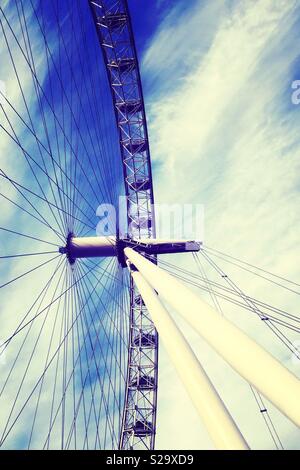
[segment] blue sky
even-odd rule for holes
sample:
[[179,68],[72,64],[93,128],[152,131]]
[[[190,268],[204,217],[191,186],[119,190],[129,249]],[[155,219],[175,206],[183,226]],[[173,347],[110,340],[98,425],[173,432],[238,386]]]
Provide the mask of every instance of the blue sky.
[[[154,168],[155,201],[163,203],[179,202],[204,204],[205,236],[204,241],[207,245],[294,280],[300,279],[297,260],[299,231],[299,108],[291,103],[291,84],[299,75],[299,3],[279,1],[214,1],[201,1],[151,2],[151,18],[156,18],[157,24],[141,27],[140,9],[149,7],[146,2],[130,2],[136,27],[136,40],[139,49]],[[197,421],[191,408],[175,406],[179,401],[188,403],[186,396],[163,352],[161,352],[160,417],[165,424],[158,427],[158,446],[162,448],[173,445],[191,448],[199,446],[206,448],[212,446]],[[194,346],[207,361],[205,365],[220,386],[224,399],[238,420],[251,445],[255,448],[273,448],[259,417],[247,425],[246,418],[256,414],[246,389],[200,340],[189,331]],[[230,274],[245,291],[297,312],[297,296],[291,297],[283,292],[233,270]],[[226,306],[224,312],[299,375],[299,367],[292,364],[288,355],[257,321],[252,321]],[[299,446],[299,432],[272,410],[284,444],[291,448]],[[232,381],[231,386],[223,381],[230,376]],[[178,258],[177,262],[188,265],[188,261]],[[245,413],[245,402],[252,411]]]
[[[1,356],[0,426],[2,438],[9,429],[9,437],[3,446],[7,448],[27,448],[29,440],[32,447],[47,445],[58,447],[62,434],[59,423],[62,415],[69,419],[70,402],[63,399],[63,389],[68,385],[78,397],[77,425],[80,429],[93,419],[90,428],[95,437],[95,421],[102,422],[107,413],[115,414],[123,392],[115,394],[108,403],[106,397],[111,387],[108,376],[124,368],[125,353],[121,362],[112,364],[108,346],[112,341],[118,349],[118,355],[123,346],[116,346],[122,328],[123,335],[127,327],[117,315],[119,303],[127,300],[116,287],[123,277],[115,262],[105,261],[97,266],[96,271],[85,276],[76,301],[66,294],[68,309],[64,308],[59,296],[78,281],[83,273],[69,267],[64,273],[64,264],[57,259],[59,245],[65,245],[65,237],[70,231],[95,233],[97,221],[96,210],[100,202],[115,203],[123,187],[117,132],[103,60],[97,42],[95,28],[86,2],[71,2],[45,4],[37,1],[11,3],[6,1],[1,4],[0,19],[1,23],[0,42],[1,79],[5,86],[5,95],[1,95],[0,137],[1,197],[1,227],[11,231],[0,231],[0,245],[1,257],[23,253],[39,253],[52,250],[52,254],[1,259],[1,304],[0,313],[2,326],[1,344],[11,336],[24,319],[30,323],[12,341]],[[59,344],[80,310],[81,314],[63,354],[57,354]],[[104,423],[98,446],[112,446],[115,431]],[[62,377],[61,373],[68,361],[69,380]],[[69,421],[71,447],[74,446],[74,429]],[[42,445],[40,432],[34,432],[30,438],[32,428],[44,430]],[[48,428],[52,426],[52,438],[48,443],[46,437]],[[31,275],[21,276],[46,261],[45,265],[33,271]],[[125,378],[119,374],[116,387],[124,389],[120,384]],[[103,274],[108,264],[111,270],[111,278]],[[29,398],[31,390],[35,391],[23,409],[22,404]],[[94,400],[98,401],[97,413],[93,406]],[[70,215],[71,211],[75,216],[73,225]],[[6,284],[19,276],[19,280]],[[9,428],[16,418],[17,424]],[[15,231],[26,236],[16,236]],[[102,84],[96,87],[96,79]]]
[[[141,69],[151,145],[155,195],[157,203],[204,204],[204,244],[298,282],[300,277],[298,258],[300,226],[299,217],[299,107],[291,103],[291,82],[300,77],[298,49],[300,10],[299,2],[279,0],[206,0],[129,0]],[[62,244],[53,229],[60,230],[52,212],[41,200],[41,195],[56,205],[60,202],[65,207],[58,222],[64,225],[64,236],[71,228],[68,218],[72,188],[67,185],[56,199],[52,196],[56,178],[49,156],[46,128],[57,146],[51,149],[65,171],[70,172],[82,190],[76,201],[76,229],[80,231],[82,216],[92,232],[98,220],[95,213],[99,202],[115,202],[121,186],[122,177],[108,88],[104,90],[93,85],[87,80],[97,68],[96,78],[105,84],[105,75],[94,32],[88,31],[85,43],[78,43],[73,32],[83,24],[89,25],[89,12],[73,17],[74,25],[66,9],[62,16],[64,42],[58,43],[54,8],[40,14],[46,26],[48,45],[48,62],[33,7],[39,3],[34,1],[24,11],[32,40],[37,77],[48,98],[53,93],[53,101],[37,96],[30,69],[1,14],[18,69],[22,72],[22,86],[40,143],[35,140],[6,102],[4,108],[28,154],[46,158],[45,172],[33,162],[38,179],[34,178],[24,155],[1,129],[0,134],[0,164],[5,173],[38,195],[31,198],[32,206],[7,179],[1,177],[1,192],[43,220],[42,224],[14,206],[6,199],[1,199],[1,225],[32,234],[56,244]],[[160,352],[157,448],[211,448],[212,444],[194,410],[162,346]],[[252,448],[274,448],[246,383],[242,380],[173,312]],[[32,278],[14,286],[7,286],[0,308],[2,330],[1,339],[6,338],[22,318],[25,309],[41,288],[41,271],[37,271]],[[217,260],[223,269],[247,293],[296,315],[298,311],[298,296]],[[223,313],[260,343],[296,374],[300,373],[298,364],[258,319],[232,305],[221,302]],[[4,81],[8,98],[29,126],[30,121],[13,68],[3,34],[0,29],[0,80]],[[299,448],[299,431],[271,405],[267,405],[285,448]],[[3,255],[38,249],[32,240],[20,240],[1,232],[0,247]],[[24,359],[14,371],[14,380],[18,381],[31,354],[31,345],[39,337],[42,315],[24,343]],[[33,259],[29,261],[3,262],[0,273],[4,282],[38,263]],[[97,175],[85,172],[95,152],[101,155],[96,168],[102,176],[95,195],[90,184]],[[46,341],[38,341],[38,353],[31,365],[32,377],[38,376],[41,365],[38,356],[47,355]],[[28,444],[21,425],[12,436],[13,447],[24,447]],[[47,404],[53,385],[53,375],[49,372],[40,401]],[[195,268],[192,258],[181,255],[170,261],[190,270]],[[50,338],[56,309],[49,311],[42,338]],[[11,379],[2,398],[3,403],[9,403],[17,390]],[[71,142],[67,141],[57,125],[61,119],[70,130]],[[8,0],[2,5],[10,21],[16,18],[16,9],[11,9]],[[19,23],[14,20],[14,34],[21,39],[25,18]],[[7,352],[7,364],[0,364],[6,371],[14,360],[16,348]],[[81,156],[82,167],[70,166],[68,162],[77,154]],[[33,384],[31,377],[20,393],[19,404]],[[70,56],[79,78],[71,85]],[[75,101],[77,105],[73,117],[62,111]],[[24,414],[25,421],[32,422],[34,409],[29,407]],[[59,80],[52,59],[62,68],[63,81]],[[82,112],[91,103],[103,103],[102,107],[92,106],[91,114]],[[8,415],[9,407],[0,406],[0,418]],[[219,280],[209,266],[205,266],[208,277]],[[82,360],[85,366],[92,347],[90,343]],[[54,292],[54,285],[43,301],[46,306]],[[7,118],[1,112],[0,122],[7,130]],[[104,330],[111,331],[111,323],[107,316]],[[53,268],[47,265],[42,272],[49,276]],[[41,427],[45,421],[41,413],[36,420]],[[296,341],[297,335],[287,331],[290,341]],[[109,299],[104,295],[106,309],[112,309]],[[57,120],[52,116],[51,103],[57,111]],[[114,176],[112,185],[107,185],[107,175]],[[80,139],[75,137],[75,124],[80,131]],[[93,383],[97,371],[93,370],[89,379]],[[15,345],[21,346],[23,338],[20,334]],[[89,83],[88,92],[82,93],[85,83]],[[114,266],[114,275],[119,277],[120,271]],[[90,276],[91,285],[95,286],[95,279]],[[56,166],[58,178],[62,176]]]

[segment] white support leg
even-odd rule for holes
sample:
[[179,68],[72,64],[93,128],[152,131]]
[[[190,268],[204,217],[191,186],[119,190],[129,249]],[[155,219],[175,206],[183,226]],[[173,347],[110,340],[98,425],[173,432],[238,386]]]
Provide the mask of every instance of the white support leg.
[[96,236],[94,237],[71,237],[68,248],[70,256],[75,259],[79,258],[100,257],[111,257],[116,256],[116,237],[110,236],[105,237]]
[[161,303],[157,295],[153,289],[138,271],[133,270],[132,275],[135,283],[144,301],[167,352],[172,360],[183,383],[190,396],[193,403],[204,423],[217,449],[232,450],[245,450],[249,448],[246,442],[225,406],[187,341],[165,308]]
[[271,355],[228,320],[220,315],[214,308],[204,301],[190,289],[166,272],[146,259],[131,248],[124,248],[125,255],[136,267],[153,288],[171,305],[179,312],[182,316],[235,370],[268,399],[292,421],[300,428],[300,381]]

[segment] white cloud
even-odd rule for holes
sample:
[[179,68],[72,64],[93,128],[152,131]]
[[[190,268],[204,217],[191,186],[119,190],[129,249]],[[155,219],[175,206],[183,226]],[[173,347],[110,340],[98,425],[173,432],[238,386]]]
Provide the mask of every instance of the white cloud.
[[[142,68],[148,86],[147,103],[153,161],[157,169],[154,182],[157,202],[205,203],[205,241],[208,245],[295,280],[300,278],[297,260],[298,240],[300,231],[298,178],[299,171],[298,146],[299,110],[290,103],[290,86],[294,78],[293,71],[298,52],[295,43],[300,39],[294,25],[299,15],[295,2],[261,1],[227,2],[197,2],[178,17],[178,6],[165,19],[145,55]],[[272,446],[262,428],[260,433],[253,432],[257,424],[255,419],[247,426],[247,413],[242,409],[248,392],[231,371],[232,387],[227,387],[222,371],[224,366],[207,350],[199,355],[207,359],[208,372],[219,382],[227,402],[239,419],[252,447]],[[290,297],[282,291],[248,276],[231,270],[224,265],[237,283],[250,294],[297,313],[296,296]],[[181,414],[174,399],[174,407],[169,401],[167,410],[160,408],[161,427],[172,422],[171,413],[178,418],[176,433],[169,440],[158,425],[158,446],[179,446],[183,432],[187,442],[194,442],[194,426],[189,427],[184,416],[193,414],[185,407]],[[248,314],[226,307],[226,314],[282,360],[288,357],[284,350],[261,325]],[[273,411],[286,445],[295,446],[297,433],[295,428]],[[163,403],[168,389],[171,396],[177,395],[170,386],[170,373],[165,372],[167,379],[161,374],[160,395]],[[168,360],[162,352],[160,369],[168,367]],[[286,364],[298,373],[300,367],[293,367],[287,359]],[[198,348],[199,341],[192,335],[194,345]],[[238,403],[231,399],[233,389]]]
[[[206,203],[206,242],[211,245],[293,278],[300,275],[294,252],[299,236],[297,179],[298,121],[296,108],[288,109],[289,97],[284,94],[289,80],[290,68],[297,55],[289,31],[292,27],[295,2],[261,0],[225,2],[193,2],[191,7],[183,8],[179,1],[166,18],[144,57],[144,70],[150,96],[149,104],[150,130],[154,161],[162,171],[155,171],[156,198],[162,202],[175,201]],[[159,420],[157,446],[161,448],[209,448],[211,444],[201,423],[188,403],[186,393],[176,377],[162,346],[160,354]],[[225,401],[253,447],[271,447],[270,440],[261,423],[261,419],[249,397],[249,387],[195,335],[183,322],[178,319]],[[11,290],[6,302],[2,302],[3,330],[11,331],[21,318],[22,310],[40,290],[39,274]],[[274,344],[273,337],[265,329],[257,327],[257,321],[249,314],[225,306],[225,313],[243,328],[248,331],[297,373],[297,368],[283,349]],[[265,284],[251,281],[250,275],[239,275],[238,282],[253,295],[264,294],[268,301],[295,309],[295,301],[273,288],[265,292]],[[273,409],[272,413],[288,446],[296,447],[298,436],[293,426]],[[46,356],[47,341],[41,341],[32,365],[33,372],[19,398],[19,404],[43,366],[39,359]],[[9,141],[1,136],[0,160],[22,177],[24,168],[11,163]],[[4,401],[10,402],[23,370],[22,365],[14,370],[16,381],[10,381]],[[16,105],[21,102],[15,81],[8,82],[8,94]],[[41,398],[43,402],[48,401],[53,385],[53,374],[50,373]],[[10,442],[26,445],[21,423]],[[31,97],[30,76],[25,74],[22,83],[27,95]],[[43,332],[44,338],[50,336],[53,324],[53,312]],[[18,274],[25,264],[21,262],[14,264],[9,274]],[[32,347],[28,340],[24,355],[24,365],[29,358]],[[4,367],[7,373],[14,357],[11,352]],[[37,338],[42,318],[32,331],[32,337]],[[1,419],[9,413],[9,407],[1,406]],[[28,408],[25,421],[32,421],[32,408]],[[178,258],[178,262],[189,266],[190,259]],[[11,210],[6,216],[13,218],[14,214]],[[42,427],[43,419],[41,415],[38,427]],[[14,344],[21,345],[22,336]],[[46,71],[39,62],[38,68]],[[49,302],[50,292],[44,303]],[[39,229],[38,235],[45,238]]]

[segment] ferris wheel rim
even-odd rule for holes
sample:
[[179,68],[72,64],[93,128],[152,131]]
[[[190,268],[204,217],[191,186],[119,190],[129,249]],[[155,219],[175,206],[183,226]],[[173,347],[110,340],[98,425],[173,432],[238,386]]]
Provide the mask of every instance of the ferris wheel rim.
[[[154,196],[149,142],[145,106],[136,47],[127,0],[109,1],[89,0],[90,5],[105,63],[109,80],[117,124],[119,131],[125,190],[127,201],[127,228],[131,227],[126,235],[135,238],[155,238],[155,227]],[[151,319],[146,314],[147,319],[145,328],[155,337],[152,347],[154,351],[148,365],[151,369],[152,384],[149,388],[152,396],[146,400],[151,403],[146,412],[140,412],[138,402],[144,398],[144,392],[142,382],[139,389],[141,364],[139,359],[135,360],[133,350],[136,338],[131,337],[130,342],[127,383],[122,430],[120,439],[119,448],[135,448],[139,445],[146,449],[153,449],[155,444],[157,399],[158,363],[158,336]],[[133,331],[135,327],[134,316],[143,317],[145,308],[142,301],[137,306],[136,299],[139,295],[131,277],[130,309],[131,313],[129,330]],[[140,138],[138,139],[131,128],[130,121],[135,119],[139,122]],[[133,369],[137,370],[137,386],[134,393],[131,389],[132,378],[130,374]],[[142,172],[143,180],[139,179],[139,171],[134,169],[140,165],[141,157],[147,169]],[[143,349],[142,338],[144,325],[139,328],[139,348]],[[132,89],[128,94],[126,80],[132,74]],[[118,49],[118,41],[122,41],[122,48],[126,42],[126,50],[125,57],[120,46]],[[129,411],[133,393],[135,402],[134,410]],[[128,173],[128,159],[132,164],[131,168],[132,172]],[[136,215],[132,217],[132,207],[136,205]],[[148,200],[146,209],[141,210],[145,204],[144,198]],[[142,231],[140,227],[146,223],[146,227]],[[123,82],[123,73],[128,75]],[[134,222],[135,228],[131,229]]]
[[[94,273],[94,269],[97,269],[98,283],[97,285],[102,287],[101,280],[106,272],[108,265],[105,263],[92,268],[92,263],[83,264],[71,267],[70,263],[64,263],[64,258],[59,258],[64,253],[59,254],[60,246],[67,242],[68,237],[70,237],[74,230],[75,233],[84,233],[84,226],[88,232],[95,230],[91,211],[95,211],[93,205],[97,199],[95,199],[96,194],[89,177],[86,173],[83,164],[78,163],[78,159],[74,148],[72,147],[73,142],[69,141],[57,115],[55,114],[55,109],[51,108],[51,100],[48,98],[43,87],[41,84],[37,69],[33,58],[35,51],[31,51],[32,44],[30,43],[29,36],[32,33],[27,31],[28,26],[25,13],[23,3],[18,10],[18,4],[16,14],[20,15],[20,36],[24,43],[20,44],[17,34],[13,30],[10,24],[9,11],[1,8],[1,26],[9,37],[10,34],[20,50],[22,59],[29,70],[29,74],[32,74],[32,81],[37,98],[43,128],[46,134],[47,124],[42,119],[45,112],[41,101],[45,100],[44,106],[48,106],[53,113],[53,126],[57,133],[57,128],[60,133],[61,131],[65,147],[70,146],[70,154],[76,161],[80,169],[77,168],[78,173],[81,172],[83,184],[81,192],[72,180],[72,178],[76,181],[76,171],[74,177],[74,166],[69,175],[64,171],[63,163],[61,167],[59,162],[54,158],[49,144],[49,149],[47,148],[47,140],[43,140],[41,136],[33,132],[34,127],[32,123],[32,130],[30,125],[27,125],[26,119],[23,119],[21,114],[18,115],[11,102],[3,95],[4,104],[1,102],[1,109],[5,113],[5,106],[9,106],[11,112],[15,112],[31,138],[36,139],[34,141],[39,151],[45,152],[49,159],[50,157],[55,169],[53,175],[49,175],[47,166],[43,167],[43,152],[41,155],[42,163],[39,165],[39,162],[33,157],[31,150],[26,148],[25,144],[21,143],[17,134],[14,133],[14,129],[11,130],[12,134],[9,133],[7,127],[3,126],[0,129],[6,133],[18,147],[28,163],[31,170],[31,165],[36,165],[43,178],[48,178],[50,191],[53,187],[59,191],[53,195],[53,200],[47,198],[43,188],[43,181],[41,177],[41,185],[36,178],[37,189],[33,190],[28,183],[28,187],[21,180],[14,179],[11,174],[7,173],[1,169],[1,177],[8,185],[12,185],[16,193],[19,190],[20,194],[31,195],[26,200],[30,210],[22,208],[20,204],[13,205],[22,213],[24,212],[28,218],[33,217],[37,225],[40,223],[46,228],[46,233],[51,232],[53,236],[52,238],[39,236],[39,233],[34,233],[29,225],[28,230],[23,227],[22,228],[9,227],[1,227],[1,234],[10,234],[22,239],[43,244],[46,243],[47,247],[43,252],[41,248],[40,252],[30,253],[30,250],[20,253],[14,250],[13,255],[8,253],[7,255],[0,258],[10,259],[17,259],[19,257],[37,256],[38,258],[44,256],[51,257],[44,262],[42,257],[39,264],[26,272],[17,275],[16,278],[9,280],[0,285],[4,288],[17,281],[25,279],[27,274],[38,273],[45,266],[56,263],[57,267],[50,280],[56,279],[53,276],[59,276],[59,282],[62,278],[67,293],[73,286],[84,282],[90,288],[86,291],[89,293],[96,281],[89,277],[91,272]],[[108,413],[108,425],[106,423],[104,440],[99,438],[98,429],[96,430],[95,446],[112,446],[115,448],[118,446],[119,435],[116,434],[118,425],[111,422],[112,419]],[[47,306],[42,311],[38,311],[37,315],[31,318],[27,322],[26,317],[23,323],[21,322],[8,338],[1,341],[1,354],[14,338],[20,337],[26,328],[31,328],[36,320],[42,318],[44,312],[47,311]],[[38,9],[40,5],[35,9],[35,5],[30,1],[31,8],[33,9],[30,11],[36,23],[36,27],[41,29],[42,37],[45,43],[45,53],[46,66],[48,61],[53,61],[53,52],[49,46],[43,29],[46,19],[44,15],[39,18]],[[122,289],[125,288],[129,294],[129,287],[127,287],[126,279],[124,281],[123,273],[119,280],[116,278],[120,275],[120,268],[118,262],[111,264],[111,260],[109,261],[109,266],[112,266],[109,271],[110,276],[106,282],[107,287],[111,287],[116,290],[116,282],[122,282]],[[22,407],[15,420],[14,420],[13,412],[16,411],[16,402],[12,404],[12,413],[9,415],[8,420],[4,428],[2,436],[0,436],[1,445],[3,445],[13,430],[13,426],[25,408]],[[108,202],[117,203],[117,187],[114,187],[114,181],[111,182],[112,186],[110,189],[106,181],[101,175],[103,187],[100,186],[97,180],[98,189],[101,192],[101,189],[104,191],[101,194],[108,194]],[[107,339],[104,339],[110,347],[117,347],[117,354],[120,355],[121,351],[124,351],[124,347],[117,343],[117,339],[111,344],[109,342],[113,334],[112,323],[109,323],[110,320],[106,319],[103,329]],[[126,337],[128,336],[128,325],[124,324],[124,320],[117,318],[116,308],[112,311],[117,334],[121,334],[118,328],[122,330],[125,336],[125,341],[123,341],[129,351]],[[53,64],[54,70],[57,74],[58,85],[61,85],[63,99],[61,102],[68,105],[71,114],[73,112],[72,103],[68,102],[68,96],[63,88],[64,84],[62,83],[61,76],[57,73],[57,65]],[[67,300],[72,307],[79,309],[85,298],[84,292],[80,291],[75,292],[78,296],[76,308],[76,300],[70,295]],[[99,421],[102,407],[102,413],[105,406],[107,407],[109,402],[104,395],[110,393],[110,389],[105,393],[105,388],[100,401],[100,410],[95,413],[95,421]],[[124,353],[122,357],[117,357],[119,364],[114,366],[114,379],[116,381],[116,372],[119,366],[119,374],[126,369],[123,356],[126,358]],[[112,388],[114,395],[112,401],[114,409],[118,411],[118,406],[123,409],[121,395],[118,397],[114,389]],[[48,219],[43,216],[39,211],[39,207],[36,201],[42,201],[45,206],[51,212]],[[64,37],[59,38],[59,58],[60,67],[63,60],[62,57],[62,52],[66,46],[64,43]],[[69,435],[65,438],[65,444],[67,447],[71,445],[72,439],[74,440],[74,426],[71,426]],[[126,308],[126,301],[129,295],[123,296],[122,292],[117,294],[117,302],[122,301],[123,309],[130,311]],[[53,5],[53,19],[57,19],[57,27],[59,31],[61,27],[60,22],[61,18],[54,18],[60,11],[57,3],[56,7]],[[49,435],[44,445],[49,448],[50,436],[56,416],[50,419]],[[109,149],[112,148],[112,136],[109,134],[104,143],[104,148]],[[85,21],[87,21],[87,16],[90,18],[90,26],[93,27],[92,20],[87,2],[85,4]],[[104,367],[106,367],[104,377],[108,376],[110,381],[111,379],[109,376],[112,370],[108,370],[107,354],[104,362]],[[59,299],[63,295],[63,288],[51,300],[60,305]],[[78,205],[79,197],[83,199],[88,210],[82,211]],[[34,391],[38,390],[41,384],[41,388],[45,378],[39,379]],[[6,195],[1,194],[9,204],[13,204],[13,200]],[[58,183],[60,183],[59,178],[64,177],[65,186],[61,188]],[[18,69],[15,67],[13,56],[11,54],[13,69],[18,76]],[[83,335],[83,328],[87,328],[87,324],[81,323],[80,327]],[[79,88],[76,90],[78,94],[80,88],[74,79],[73,87],[76,88],[76,85]],[[72,22],[74,19],[73,16],[70,17],[70,27],[75,28]],[[82,3],[77,1],[76,5],[79,12],[80,6],[82,8]],[[90,134],[90,144],[92,149],[94,145],[91,138],[93,136]],[[79,108],[83,106],[80,95],[79,96]],[[107,168],[108,171],[111,171],[110,163],[108,159]],[[87,72],[86,69],[80,72],[84,77]],[[103,149],[100,145],[98,150],[101,156]],[[32,439],[32,429],[30,434],[28,447]],[[20,88],[23,97],[22,82],[19,82]],[[98,374],[97,363],[95,359],[95,371]],[[77,330],[77,340],[79,345],[80,330],[79,334]],[[7,53],[12,51],[9,49],[9,42],[7,42]],[[75,123],[80,122],[77,117],[73,117]],[[94,197],[90,202],[87,199],[92,194]],[[92,97],[95,92],[91,87],[90,93]],[[36,421],[36,415],[33,416],[33,427]],[[83,444],[85,446],[87,445],[87,438],[85,437]],[[8,114],[4,114],[8,122],[10,117]],[[55,219],[53,224],[51,221],[51,213]],[[79,133],[82,129],[78,129],[78,134],[82,140],[82,135]],[[40,401],[40,392],[38,393],[38,405]],[[95,107],[93,114],[100,110]],[[49,86],[54,86],[49,79]],[[88,416],[87,424],[89,425],[90,419]],[[56,169],[58,173],[58,180],[55,172]],[[74,419],[77,419],[78,411],[76,410],[76,417]],[[24,95],[25,108],[26,108],[26,100]],[[88,151],[85,152],[87,157],[89,156]],[[62,198],[64,205],[62,205],[60,198]],[[68,60],[68,51],[65,60]],[[73,225],[77,226],[77,230],[74,229]],[[91,328],[95,326],[90,322]],[[50,363],[46,365],[49,370]],[[28,113],[30,122],[31,115]],[[72,285],[71,278],[74,277]],[[94,346],[91,344],[90,347],[93,349]],[[121,162],[118,163],[121,169]],[[95,289],[92,294],[95,296]],[[46,368],[43,376],[46,374]],[[104,378],[102,380],[102,389]],[[109,436],[106,440],[106,434]],[[79,18],[76,19],[78,24]],[[56,247],[57,251],[53,252]],[[81,56],[76,60],[80,60]],[[96,141],[96,145],[100,144]],[[116,292],[112,292],[115,296]],[[87,359],[87,351],[85,354]],[[82,407],[82,399],[80,398]],[[82,141],[82,146],[85,142]],[[119,153],[115,152],[116,156]],[[68,335],[70,330],[67,330]],[[64,385],[69,386],[69,383]],[[114,413],[114,410],[109,413]],[[101,168],[98,166],[100,172]],[[99,338],[97,344],[99,345]],[[88,351],[90,355],[92,352]],[[74,373],[73,373],[73,380],[74,380]],[[111,438],[110,444],[108,443]],[[16,78],[19,81],[19,77]],[[89,99],[90,95],[87,95]],[[61,202],[61,208],[59,202]],[[74,320],[78,319],[78,316]],[[84,322],[87,320],[84,318]],[[64,328],[67,328],[66,324]]]

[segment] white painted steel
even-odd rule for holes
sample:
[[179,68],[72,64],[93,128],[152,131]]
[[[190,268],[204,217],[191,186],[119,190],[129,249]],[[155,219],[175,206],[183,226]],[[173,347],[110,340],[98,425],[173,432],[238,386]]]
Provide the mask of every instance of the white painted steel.
[[237,327],[221,315],[211,306],[200,298],[197,294],[166,272],[146,259],[131,248],[124,248],[125,255],[131,261],[150,284],[169,304],[173,306],[190,325],[243,377],[267,398],[293,422],[300,427],[300,381],[277,360]]
[[148,238],[150,239],[145,238],[142,238],[138,239],[132,239],[133,242],[135,242],[150,245],[170,244],[178,244],[195,243],[199,244],[200,247],[201,243],[202,242],[197,242],[193,240],[183,239],[170,239],[152,238]]
[[116,256],[116,237],[112,236],[106,237],[95,236],[97,237],[74,237],[70,239],[68,250],[69,248],[70,257],[75,258],[103,257],[109,257]]
[[204,423],[211,438],[217,449],[230,450],[247,450],[249,447],[206,373],[187,341],[168,312],[159,300],[158,296],[150,285],[138,271],[132,271],[131,274],[149,312],[162,341],[185,387],[188,392],[195,407]]
[[[96,236],[94,237],[72,237],[69,242],[68,249],[71,258],[107,257],[117,256],[117,241],[115,236]],[[144,239],[135,240],[134,238],[129,241],[132,243],[146,245],[153,248],[155,253],[155,247],[163,246],[164,252],[168,252],[168,245],[171,247],[177,245],[185,251],[199,251],[201,244],[198,242],[183,240],[172,240],[150,239]],[[174,248],[170,248],[170,252],[174,252]]]

